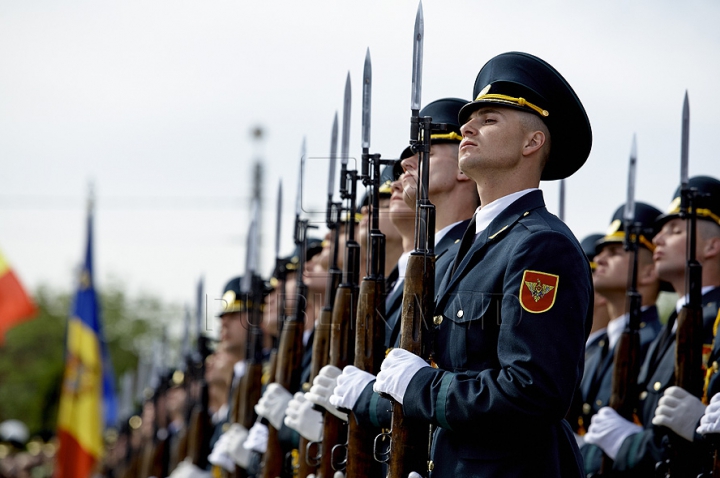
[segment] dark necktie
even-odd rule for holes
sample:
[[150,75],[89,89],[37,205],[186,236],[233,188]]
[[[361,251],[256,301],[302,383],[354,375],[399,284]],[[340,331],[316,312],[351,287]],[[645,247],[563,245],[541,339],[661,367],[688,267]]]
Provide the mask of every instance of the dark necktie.
[[454,275],[457,268],[461,262],[472,246],[474,242],[476,235],[476,224],[475,217],[474,215],[466,230],[462,238],[460,246],[453,265],[451,276]]

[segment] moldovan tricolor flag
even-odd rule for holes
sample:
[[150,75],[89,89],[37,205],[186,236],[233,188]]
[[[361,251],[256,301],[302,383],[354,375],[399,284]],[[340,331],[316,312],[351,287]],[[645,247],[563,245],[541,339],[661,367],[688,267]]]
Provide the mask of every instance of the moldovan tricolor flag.
[[112,373],[101,326],[99,304],[93,284],[92,249],[92,209],[88,215],[87,251],[66,332],[65,370],[59,407],[57,432],[60,444],[54,478],[89,478],[103,453],[103,434],[105,427],[115,423],[117,405],[114,393]]
[[12,270],[0,251],[0,346],[4,345],[4,339],[6,331],[15,325],[27,320],[33,318],[37,310],[35,305],[25,291],[14,272]]

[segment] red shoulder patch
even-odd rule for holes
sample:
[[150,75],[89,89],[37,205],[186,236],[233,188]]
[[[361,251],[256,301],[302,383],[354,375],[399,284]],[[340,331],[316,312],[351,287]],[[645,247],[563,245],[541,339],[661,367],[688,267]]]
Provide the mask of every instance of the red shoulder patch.
[[519,295],[520,303],[524,310],[533,313],[541,313],[550,310],[554,304],[558,288],[559,276],[552,274],[537,271],[525,270],[522,279],[520,286],[520,291]]

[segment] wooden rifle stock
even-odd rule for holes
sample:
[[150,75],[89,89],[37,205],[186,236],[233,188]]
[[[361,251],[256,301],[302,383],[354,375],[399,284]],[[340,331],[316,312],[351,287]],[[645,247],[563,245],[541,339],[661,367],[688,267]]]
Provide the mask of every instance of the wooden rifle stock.
[[[297,389],[299,384],[303,349],[302,339],[304,328],[304,322],[293,319],[286,321],[283,327],[278,348],[277,367],[274,377],[274,382],[289,391]],[[264,463],[262,477],[267,478],[274,478],[282,475],[284,458],[278,435],[278,431],[272,424],[268,423],[268,443],[267,450],[264,456]]]
[[[424,358],[428,358],[429,352],[427,340],[422,337],[426,331],[425,314],[433,310],[434,302],[435,256],[412,252],[410,256],[405,276],[400,336],[401,338],[400,347]],[[406,478],[412,470],[426,477],[428,464],[429,430],[428,423],[422,420],[405,417],[400,403],[393,402],[391,448],[388,478]]]
[[[341,369],[354,362],[354,351],[355,339],[352,328],[353,319],[356,313],[357,287],[353,285],[343,284],[338,288],[333,309],[331,327],[329,364]],[[318,477],[328,478],[333,476],[333,448],[337,445],[344,445],[344,441],[347,436],[347,425],[334,415],[326,412],[324,416],[321,462],[318,469]]]
[[[385,305],[384,280],[372,279],[365,277],[360,286],[355,339],[355,354],[354,365],[359,369],[377,375],[385,353],[383,346]],[[348,458],[346,472],[347,478],[377,476],[381,473],[381,464],[374,459],[374,438],[376,434],[370,427],[363,428],[353,419],[349,419]]]
[[211,418],[208,409],[208,385],[203,381],[201,388],[201,392],[200,401],[194,406],[188,426],[187,431],[187,455],[192,461],[192,463],[202,469],[207,467],[210,450],[210,439],[213,432]]
[[[632,422],[637,402],[637,381],[640,365],[640,340],[639,331],[631,327],[627,327],[621,335],[615,347],[611,392],[609,406],[618,412],[620,416]],[[606,476],[612,471],[613,461],[608,455],[603,454],[599,471],[595,476]]]

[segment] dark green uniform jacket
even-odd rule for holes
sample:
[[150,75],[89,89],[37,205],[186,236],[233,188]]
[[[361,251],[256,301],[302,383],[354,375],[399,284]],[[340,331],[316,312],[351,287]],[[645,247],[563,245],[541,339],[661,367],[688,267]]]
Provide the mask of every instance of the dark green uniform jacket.
[[502,211],[476,239],[455,270],[447,273],[439,289],[435,323],[441,322],[435,331],[435,360],[439,368],[422,368],[411,380],[405,395],[403,408],[406,416],[424,419],[438,427],[434,436],[431,457],[435,465],[431,477],[582,477],[582,464],[575,440],[564,418],[583,373],[585,341],[591,326],[593,291],[589,264],[578,242],[566,225],[545,208],[540,190],[525,194]]

